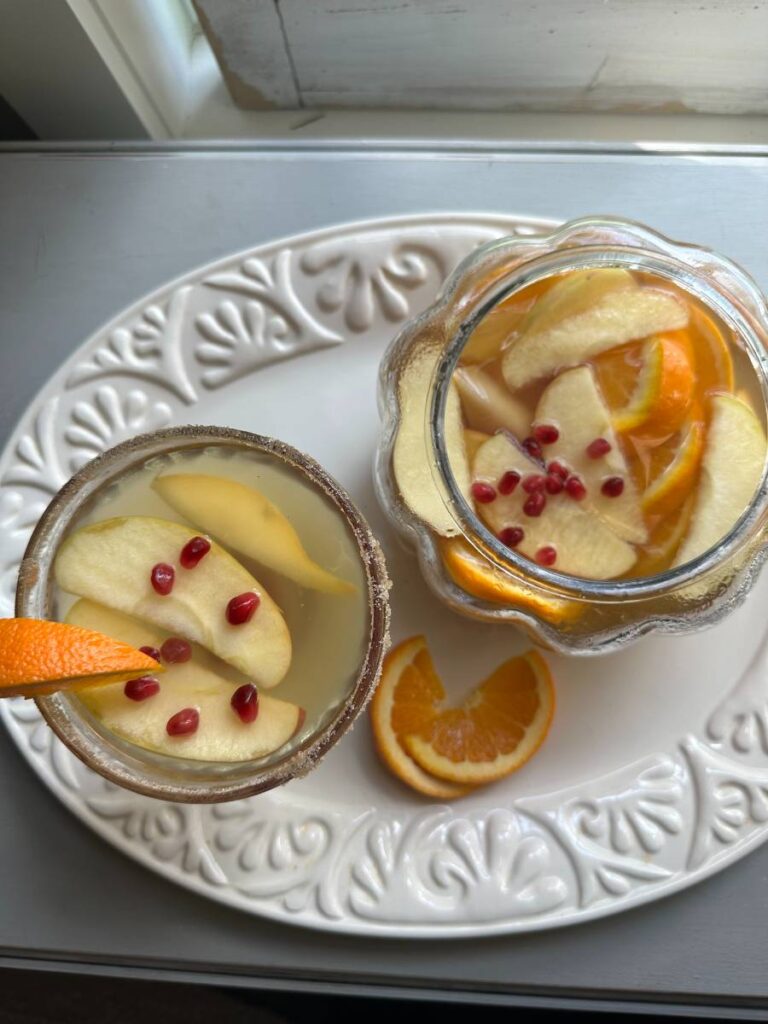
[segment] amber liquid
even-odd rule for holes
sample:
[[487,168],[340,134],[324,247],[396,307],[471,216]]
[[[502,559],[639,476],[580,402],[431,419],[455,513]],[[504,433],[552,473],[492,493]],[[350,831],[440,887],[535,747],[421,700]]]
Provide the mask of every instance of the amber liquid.
[[[741,341],[717,315],[697,299],[670,282],[646,273],[632,272],[638,284],[673,294],[689,311],[688,327],[663,333],[689,355],[694,378],[689,401],[667,429],[658,430],[652,422],[619,432],[618,439],[634,487],[641,496],[671,465],[691,429],[700,429],[705,438],[711,410],[710,397],[719,392],[731,392],[752,407],[765,428],[766,414],[759,381]],[[508,390],[501,368],[504,356],[520,337],[520,329],[551,288],[568,275],[558,275],[536,283],[516,293],[493,309],[475,329],[465,348],[458,366],[481,371],[501,389]],[[655,513],[652,509],[644,515],[649,541],[635,546],[637,561],[626,577],[646,576],[664,571],[671,566],[691,515],[698,478],[696,472],[674,508]],[[582,361],[593,368],[602,395],[611,413],[623,410],[636,394],[642,376],[647,338],[635,340]],[[468,454],[485,436],[510,426],[493,421],[493,406],[479,407],[462,400]],[[538,401],[557,372],[509,393],[534,416]]]
[[[290,744],[294,747],[330,719],[351,694],[366,649],[368,628],[367,585],[356,542],[342,514],[320,491],[308,483],[301,473],[266,455],[246,454],[224,446],[155,458],[100,494],[81,514],[73,529],[117,516],[151,516],[183,523],[187,522],[150,487],[154,477],[179,472],[229,478],[259,490],[285,514],[295,528],[308,554],[322,567],[355,585],[354,593],[338,595],[307,589],[235,552],[231,552],[265,588],[281,609],[291,634],[293,653],[288,675],[268,694],[300,705],[307,714],[302,727]],[[76,599],[60,591],[54,595],[54,615],[62,620]],[[222,666],[222,676],[236,684],[234,668]],[[226,537],[216,539],[226,548]]]

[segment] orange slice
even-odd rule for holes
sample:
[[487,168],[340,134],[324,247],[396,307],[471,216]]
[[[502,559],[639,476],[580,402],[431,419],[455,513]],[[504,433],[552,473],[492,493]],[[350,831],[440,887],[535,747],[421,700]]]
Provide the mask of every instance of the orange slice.
[[131,647],[92,630],[52,621],[19,618],[15,619],[0,619],[0,697],[23,696],[28,697],[46,694],[62,689],[123,682],[147,674],[155,675],[164,670],[153,658]]
[[554,688],[550,672],[541,654],[534,650],[504,662],[457,707],[440,710],[444,697],[442,685],[435,675],[431,682],[429,696],[419,705],[413,704],[396,719],[403,747],[421,769],[438,778],[458,785],[477,785],[495,781],[517,770],[530,759],[545,739],[553,717],[555,702]]
[[471,788],[442,781],[428,774],[409,757],[402,745],[402,738],[436,715],[436,709],[444,697],[444,690],[436,674],[423,636],[416,636],[401,643],[389,652],[384,662],[381,680],[371,703],[371,717],[375,742],[380,756],[392,773],[416,791],[436,799],[451,800],[469,793]]
[[679,428],[692,404],[696,382],[691,344],[686,331],[677,331],[650,339],[643,347],[643,363],[633,391],[626,405],[613,411],[613,424],[617,432],[641,431],[643,434],[661,436],[672,433]]
[[704,448],[705,430],[703,422],[695,421],[690,424],[683,434],[672,460],[651,482],[644,492],[641,500],[643,512],[647,516],[666,516],[675,512],[690,493],[696,481]]
[[690,329],[697,338],[695,361],[698,391],[703,395],[713,391],[721,391],[734,392],[734,370],[732,358],[728,343],[710,315],[692,304]]
[[449,575],[458,586],[469,594],[491,602],[531,611],[547,621],[561,623],[578,618],[582,607],[578,602],[564,600],[552,597],[514,580],[488,563],[474,548],[461,538],[439,539],[438,544],[443,563]]

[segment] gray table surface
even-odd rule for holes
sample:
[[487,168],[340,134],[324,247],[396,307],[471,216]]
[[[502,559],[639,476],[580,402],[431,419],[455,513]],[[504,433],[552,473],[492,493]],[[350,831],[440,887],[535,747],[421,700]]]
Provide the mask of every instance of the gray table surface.
[[[768,154],[690,156],[624,151],[607,153],[484,147],[371,151],[351,145],[343,152],[324,147],[199,150],[0,152],[0,438],[4,439],[47,375],[100,323],[156,285],[211,259],[274,237],[359,218],[441,210],[520,212],[565,218],[590,212],[615,213],[647,221],[666,233],[710,245],[734,257],[768,288]],[[498,1001],[644,1000],[691,1007],[739,1005],[746,1016],[768,1006],[768,846],[695,888],[655,904],[595,923],[525,936],[465,941],[381,941],[322,934],[261,920],[207,901],[145,871],[92,834],[39,783],[4,733],[0,747],[0,963],[74,970],[134,971],[274,987],[468,997]]]

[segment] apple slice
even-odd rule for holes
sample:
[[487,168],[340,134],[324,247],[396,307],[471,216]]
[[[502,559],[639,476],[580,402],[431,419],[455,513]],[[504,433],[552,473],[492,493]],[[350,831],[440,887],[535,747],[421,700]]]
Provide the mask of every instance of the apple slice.
[[520,334],[534,329],[538,332],[549,329],[567,317],[576,316],[588,310],[606,294],[621,289],[626,290],[639,287],[631,272],[620,268],[596,268],[572,272],[561,278],[535,303],[520,325]]
[[[187,662],[168,665],[159,682],[160,690],[148,699],[136,701],[126,697],[123,683],[80,691],[77,696],[106,727],[136,745],[171,755],[209,761],[244,761],[264,757],[284,745],[296,733],[304,713],[297,705],[260,694],[258,717],[251,723],[243,723],[231,707],[230,701],[235,689],[249,681],[196,645],[192,645],[192,656]],[[139,647],[145,645],[160,648],[168,634],[94,602],[80,599],[70,610],[66,618],[68,623],[99,631],[113,638]],[[196,733],[181,737],[169,737],[165,727],[169,718],[185,707],[195,707],[200,713],[200,723]]]
[[493,434],[498,429],[507,429],[520,439],[528,436],[531,417],[531,408],[519,398],[511,394],[504,384],[495,379],[491,374],[477,366],[465,366],[457,368],[454,379],[460,395],[462,408],[467,425],[471,428]]
[[[523,487],[526,476],[543,473],[541,465],[532,459],[504,434],[498,434],[485,443],[478,451],[473,466],[473,481],[492,486],[496,493],[492,501],[476,503],[478,513],[496,535],[504,539],[503,532],[514,527],[523,528],[523,537],[514,548],[534,561],[541,548],[555,548],[556,559],[552,567],[558,571],[583,578],[610,579],[626,573],[634,564],[636,556],[633,548],[609,529],[599,518],[583,508],[564,492],[555,495],[545,494],[545,508],[538,517],[526,514],[523,507],[531,496]],[[501,480],[510,472],[518,474],[522,480],[511,493],[504,495]]]
[[674,565],[679,566],[706,552],[728,533],[750,504],[763,475],[767,448],[763,426],[751,408],[732,395],[720,394],[711,398],[711,417],[703,456],[699,483],[689,529],[675,558]]
[[636,287],[608,292],[583,311],[565,317],[549,326],[538,327],[536,322],[505,351],[502,362],[503,374],[510,389],[514,391],[554,372],[580,363],[602,352],[633,340],[686,326],[689,317],[685,305],[669,293],[647,287]]
[[356,589],[355,585],[335,575],[314,562],[307,553],[296,531],[282,511],[257,490],[225,477],[191,474],[174,474],[156,478],[152,485],[155,491],[182,516],[207,534],[211,534],[227,547],[256,561],[307,588],[335,594],[353,593]]
[[[457,535],[460,530],[447,508],[434,476],[433,461],[428,440],[428,398],[432,377],[441,353],[420,352],[403,369],[399,384],[400,419],[393,455],[393,469],[396,482],[405,503],[415,515],[441,536]],[[469,501],[470,472],[464,442],[460,400],[455,386],[452,382],[447,397],[444,426],[446,445],[453,472],[460,490]]]
[[[291,638],[282,614],[263,586],[221,547],[213,542],[210,550],[194,569],[180,568],[178,560],[183,546],[197,534],[184,525],[161,519],[137,516],[110,519],[84,527],[65,539],[55,560],[55,580],[63,590],[95,601],[163,628],[174,634],[198,642],[258,684],[267,688],[277,685],[285,675],[291,662]],[[251,619],[233,626],[227,620],[227,605],[232,598],[245,593],[256,593],[261,600]],[[155,591],[150,578],[154,565],[168,565],[176,570],[172,590],[165,597]]]
[[[646,543],[648,535],[638,495],[630,476],[628,467],[612,425],[610,413],[602,397],[591,368],[580,366],[559,374],[545,389],[537,406],[534,423],[538,425],[554,425],[560,431],[557,441],[545,448],[546,458],[561,462],[582,479],[588,491],[583,506],[599,515],[620,538],[638,544]],[[604,481],[612,478],[623,480],[623,489],[619,495],[611,497],[602,492]],[[588,446],[598,438],[611,445],[606,453],[594,458],[588,453]]]
[[489,439],[492,435],[484,432],[466,428],[463,433],[465,449],[469,460],[473,461],[479,447]]

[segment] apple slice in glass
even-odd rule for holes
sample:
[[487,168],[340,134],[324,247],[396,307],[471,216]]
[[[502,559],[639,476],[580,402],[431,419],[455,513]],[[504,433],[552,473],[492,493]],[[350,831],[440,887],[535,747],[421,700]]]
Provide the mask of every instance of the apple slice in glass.
[[[92,600],[155,625],[175,635],[195,641],[243,673],[257,685],[268,688],[277,685],[284,677],[291,662],[291,638],[282,614],[263,586],[224,549],[215,543],[194,570],[180,569],[179,554],[196,533],[184,525],[157,518],[133,516],[108,519],[79,529],[63,541],[55,561],[55,581],[64,591]],[[256,609],[248,620],[234,626],[228,620],[227,607],[232,598],[255,593],[259,599]],[[150,578],[155,565],[168,565],[175,570],[172,588],[166,596],[155,591]]]
[[[554,547],[557,560],[550,566],[556,571],[591,579],[610,579],[626,573],[634,564],[636,557],[633,547],[620,538],[598,517],[583,508],[564,491],[556,495],[544,494],[544,508],[537,516],[525,514],[524,506],[532,496],[524,488],[525,477],[543,474],[542,466],[531,458],[506,435],[498,433],[478,449],[473,465],[473,482],[490,485],[496,493],[493,500],[476,504],[478,513],[496,535],[503,539],[505,530],[516,527],[523,530],[523,536],[515,546],[516,550],[534,561],[541,548]],[[521,480],[510,494],[505,494],[498,488],[507,473],[517,473]]]
[[[261,758],[280,748],[295,734],[303,719],[302,709],[295,704],[259,694],[257,716],[253,722],[242,722],[230,704],[232,693],[248,680],[194,643],[190,659],[182,663],[168,665],[158,680],[160,689],[147,699],[138,701],[127,698],[123,683],[84,689],[77,696],[107,728],[136,745],[171,755],[209,761],[234,762]],[[67,623],[95,630],[132,645],[160,648],[169,634],[90,600],[79,600],[66,616]],[[201,722],[195,733],[181,737],[168,736],[166,722],[180,710],[188,707],[197,708]]]
[[[587,490],[583,506],[599,515],[620,538],[640,545],[648,539],[648,532],[643,517],[640,501],[617,437],[612,426],[610,413],[602,397],[593,372],[587,365],[565,371],[554,378],[544,391],[536,408],[535,425],[554,425],[560,431],[557,441],[545,448],[546,459],[561,462],[581,478]],[[618,495],[610,496],[603,493],[602,487],[607,479],[622,480],[622,490]],[[593,458],[589,453],[590,445],[597,440],[603,440],[611,447],[603,454]]]
[[318,565],[307,553],[297,532],[282,511],[257,490],[228,478],[201,474],[171,474],[156,478],[151,486],[175,510],[205,533],[215,537],[228,548],[250,558],[307,588],[334,594],[354,593],[355,586]]

